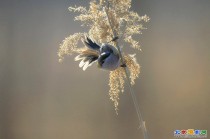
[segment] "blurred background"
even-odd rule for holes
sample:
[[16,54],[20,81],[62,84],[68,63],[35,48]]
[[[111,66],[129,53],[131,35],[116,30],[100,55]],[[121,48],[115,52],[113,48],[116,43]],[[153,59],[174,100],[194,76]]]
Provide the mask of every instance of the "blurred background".
[[[116,115],[113,104],[109,99],[108,92],[109,88],[108,83],[108,72],[98,70],[95,65],[89,68],[84,73],[78,66],[78,62],[74,62],[73,56],[66,57],[63,63],[58,63],[57,52],[60,44],[64,38],[76,32],[86,32],[87,28],[81,28],[79,22],[74,22],[73,17],[78,14],[68,12],[68,7],[76,5],[88,6],[89,0],[15,0],[0,0],[0,7],[0,117],[0,139],[96,139],[129,139],[127,138],[138,139],[143,138],[141,130],[138,130],[138,123],[136,114],[130,94],[127,85],[125,92],[120,96],[119,115]],[[136,52],[131,50],[131,53],[137,53],[137,59],[141,66],[141,74],[134,87],[143,116],[151,139],[170,139],[174,138],[173,131],[177,129],[205,129],[210,131],[210,28],[210,0],[133,0],[132,5],[132,9],[142,15],[146,14],[151,17],[151,22],[145,25],[148,29],[143,31],[143,34],[139,38],[142,48],[142,52]]]

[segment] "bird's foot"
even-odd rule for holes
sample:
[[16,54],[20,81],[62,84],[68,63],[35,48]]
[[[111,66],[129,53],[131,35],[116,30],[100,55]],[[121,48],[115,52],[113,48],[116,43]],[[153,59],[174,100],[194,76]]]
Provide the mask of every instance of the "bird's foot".
[[122,67],[127,67],[125,63],[120,66]]
[[115,37],[110,41],[116,41],[120,38],[117,36]]

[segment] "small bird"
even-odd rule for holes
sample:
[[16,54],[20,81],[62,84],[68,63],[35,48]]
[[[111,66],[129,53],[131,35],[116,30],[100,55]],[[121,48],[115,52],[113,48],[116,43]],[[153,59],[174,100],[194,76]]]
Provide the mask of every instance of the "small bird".
[[111,71],[117,69],[120,65],[120,59],[118,50],[113,46],[109,44],[102,43],[102,45],[100,46],[89,38],[87,36],[84,41],[83,39],[83,42],[87,48],[87,49],[84,50],[80,52],[79,51],[79,55],[75,57],[75,61],[77,61],[81,60],[79,67],[83,68],[83,70],[85,70],[94,63],[97,62],[99,68]]

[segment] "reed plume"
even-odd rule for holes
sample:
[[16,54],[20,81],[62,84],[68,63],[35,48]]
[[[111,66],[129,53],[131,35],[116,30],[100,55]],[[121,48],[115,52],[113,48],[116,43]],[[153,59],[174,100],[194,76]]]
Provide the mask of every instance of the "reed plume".
[[[117,37],[118,35],[122,43],[123,42],[124,46],[133,48],[137,50],[141,50],[139,42],[132,37],[132,36],[141,34],[143,29],[147,29],[142,24],[143,22],[147,22],[151,19],[146,15],[140,16],[135,12],[131,10],[131,0],[109,0],[109,5],[108,16],[110,20],[107,19],[107,14],[105,8],[104,8],[107,4],[106,0],[101,0],[98,2],[94,0],[91,0],[88,10],[86,7],[79,6],[69,7],[69,10],[73,12],[79,12],[80,14],[73,20],[82,22],[81,26],[85,26],[89,27],[89,31],[86,33],[76,33],[64,39],[60,47],[58,53],[60,63],[64,60],[64,56],[74,54],[84,50],[84,46],[82,47],[78,47],[78,42],[82,39],[84,39],[86,35],[90,36],[93,40],[97,40],[97,43],[105,43],[109,42],[111,44],[116,46],[114,41],[110,41],[113,39],[114,35],[112,31],[112,28],[114,29]],[[110,71],[110,79],[109,84],[110,88],[109,92],[110,98],[114,103],[115,109],[116,111],[118,109],[119,99],[119,93],[124,91],[124,81],[126,77],[125,72],[122,67],[120,67],[114,71]],[[131,56],[130,54],[123,54],[124,59],[130,73],[131,84],[133,85],[135,83],[135,79],[139,76],[140,70],[140,66],[136,60],[135,55]],[[112,27],[110,27],[110,23]]]

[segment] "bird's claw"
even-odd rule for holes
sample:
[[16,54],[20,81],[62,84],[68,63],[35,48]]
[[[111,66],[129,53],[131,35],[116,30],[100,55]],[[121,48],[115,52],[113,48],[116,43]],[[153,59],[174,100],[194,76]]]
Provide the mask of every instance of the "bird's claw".
[[115,37],[110,41],[115,41],[119,39],[119,37],[117,36]]
[[122,67],[127,67],[125,63],[120,66]]

